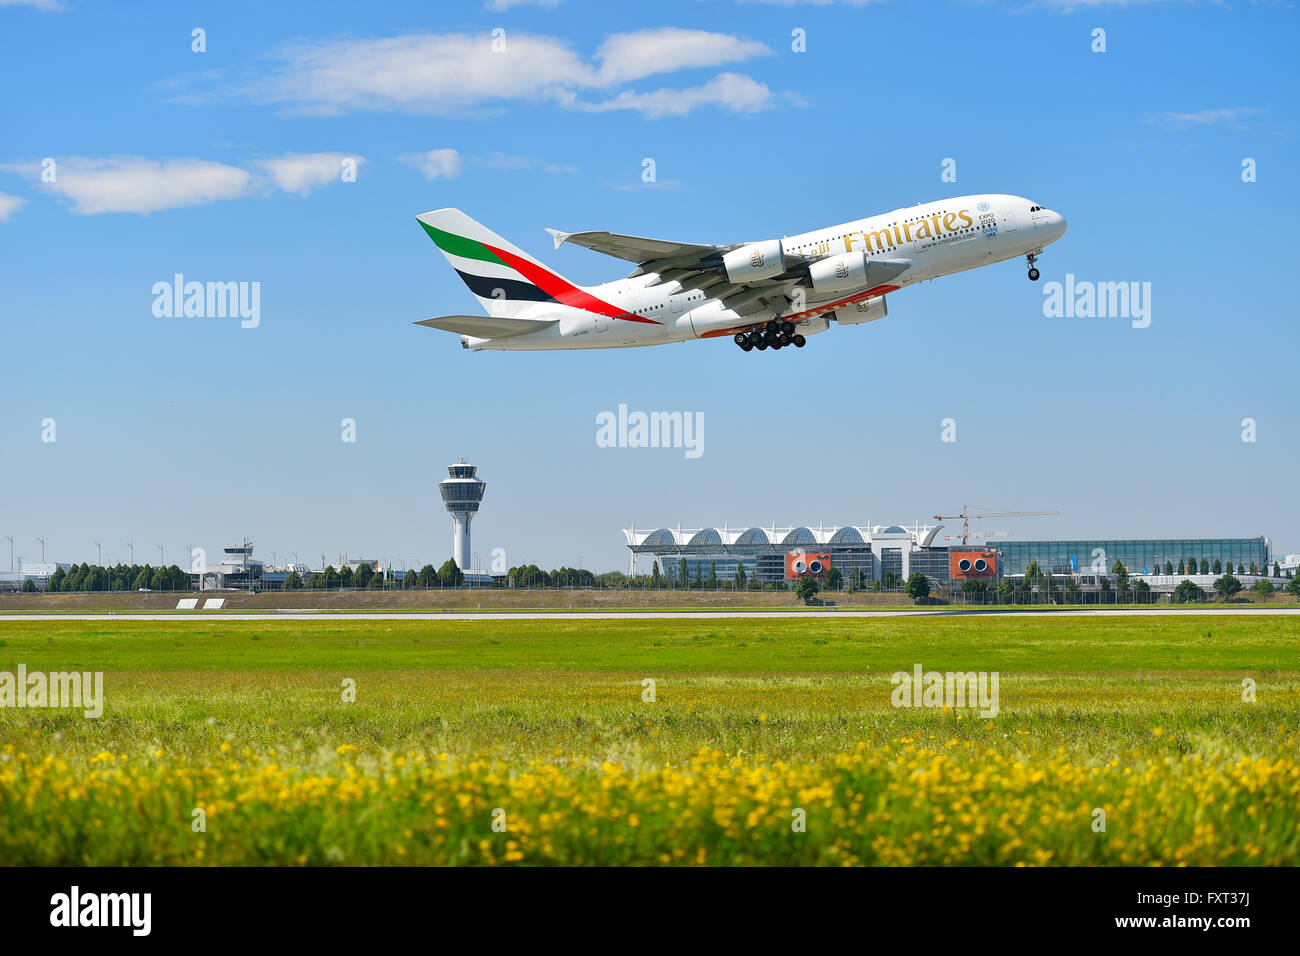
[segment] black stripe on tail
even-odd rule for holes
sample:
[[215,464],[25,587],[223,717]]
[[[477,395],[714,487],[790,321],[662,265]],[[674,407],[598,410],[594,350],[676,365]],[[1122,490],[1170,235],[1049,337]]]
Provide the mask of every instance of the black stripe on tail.
[[504,296],[504,300],[551,302],[558,301],[552,296],[533,284],[525,281],[475,275],[458,270],[458,274],[474,294],[483,298],[500,299]]

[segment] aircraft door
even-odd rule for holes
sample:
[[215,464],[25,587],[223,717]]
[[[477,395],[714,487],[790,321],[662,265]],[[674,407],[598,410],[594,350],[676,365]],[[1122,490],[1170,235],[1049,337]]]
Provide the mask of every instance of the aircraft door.
[[1012,232],[1017,230],[1017,214],[1014,208],[1005,208],[1000,211],[999,219],[1001,230],[1005,232]]

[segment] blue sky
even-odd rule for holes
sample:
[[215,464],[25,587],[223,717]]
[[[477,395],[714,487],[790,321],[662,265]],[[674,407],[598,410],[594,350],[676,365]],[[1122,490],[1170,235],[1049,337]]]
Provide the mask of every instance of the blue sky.
[[[68,561],[125,559],[129,539],[139,560],[253,538],[259,551],[442,563],[450,553],[450,526],[434,487],[456,456],[470,457],[490,486],[473,534],[481,565],[498,546],[512,563],[626,567],[621,527],[907,523],[969,504],[1064,513],[988,524],[1024,538],[1271,535],[1276,553],[1300,550],[1293,486],[1298,442],[1294,224],[1299,214],[1295,53],[1300,21],[1292,4],[1107,3],[847,4],[680,2],[645,4],[361,4],[31,4],[0,0],[0,367],[7,411],[0,419],[0,534],[14,535],[19,555]],[[454,204],[578,283],[618,278],[628,266],[578,247],[554,251],[544,228],[600,229],[696,242],[734,242],[791,234],[923,201],[976,192],[1014,192],[1064,213],[1071,230],[1040,259],[1044,282],[1030,284],[1019,261],[968,272],[890,296],[888,319],[813,337],[806,349],[744,354],[725,340],[610,352],[466,353],[455,337],[411,324],[432,315],[475,311],[475,302],[412,218]],[[1153,321],[1045,318],[1042,286],[1069,273],[1081,280],[1151,282]],[[619,407],[705,413],[704,452],[596,447],[596,415]],[[180,272],[192,280],[261,283],[261,322],[154,316],[152,286]],[[339,182],[339,156],[359,159],[356,182]],[[357,442],[341,442],[341,419],[357,421]],[[945,417],[957,420],[957,442],[940,442]],[[655,159],[657,183],[641,182],[644,158]],[[491,52],[492,30],[505,30],[506,54]],[[957,182],[939,179],[947,157],[957,160]],[[1241,181],[1245,157],[1257,161],[1257,182]],[[1242,442],[1242,419],[1256,420],[1257,441]],[[55,183],[40,180],[44,158],[56,160]],[[206,52],[192,52],[192,29],[205,30]],[[1106,30],[1106,53],[1091,51],[1095,28]],[[45,418],[56,421],[56,442],[41,441]],[[805,31],[806,53],[791,50],[793,30]]]

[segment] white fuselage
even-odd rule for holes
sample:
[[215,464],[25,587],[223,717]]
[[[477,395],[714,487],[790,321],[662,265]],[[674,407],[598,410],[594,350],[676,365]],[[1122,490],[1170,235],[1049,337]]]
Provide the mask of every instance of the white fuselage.
[[821,257],[861,251],[872,261],[906,264],[906,269],[880,286],[863,285],[822,294],[800,286],[785,309],[757,313],[732,311],[707,288],[685,288],[677,281],[660,282],[659,274],[650,273],[581,288],[590,295],[617,308],[621,315],[610,316],[556,303],[510,303],[502,316],[559,319],[545,330],[495,340],[462,336],[464,346],[471,349],[529,350],[621,348],[720,336],[778,317],[793,322],[804,336],[825,330],[832,316],[845,325],[883,317],[883,295],[916,283],[1035,253],[1064,235],[1067,223],[1059,214],[1020,197],[1002,194],[962,196],[923,204],[783,238],[780,246],[786,257]]

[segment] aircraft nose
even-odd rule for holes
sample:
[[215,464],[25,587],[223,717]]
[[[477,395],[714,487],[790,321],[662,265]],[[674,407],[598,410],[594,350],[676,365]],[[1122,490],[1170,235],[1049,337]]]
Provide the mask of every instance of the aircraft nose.
[[1064,235],[1068,228],[1068,223],[1064,216],[1058,212],[1052,211],[1051,225],[1058,238]]

